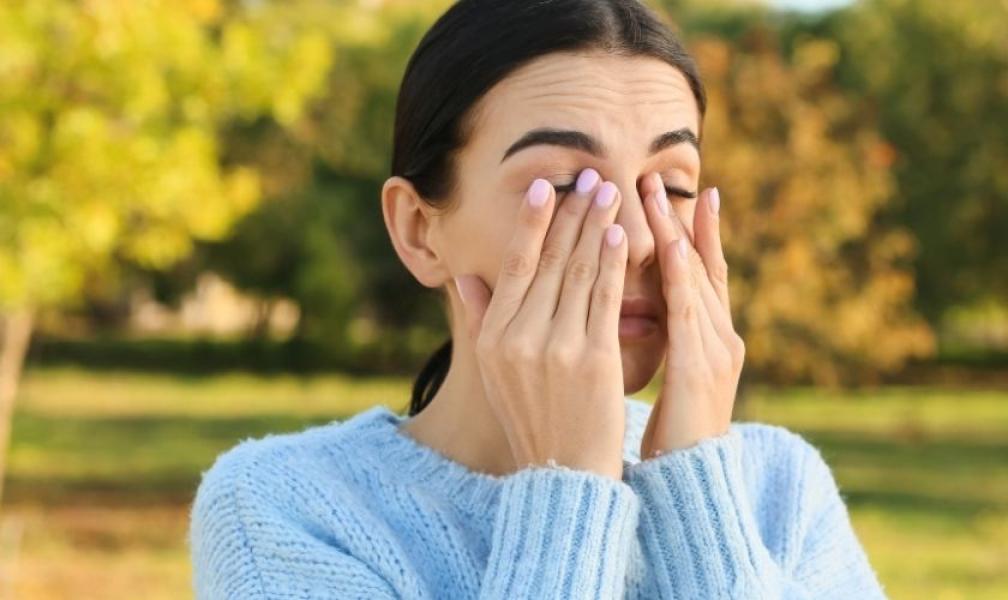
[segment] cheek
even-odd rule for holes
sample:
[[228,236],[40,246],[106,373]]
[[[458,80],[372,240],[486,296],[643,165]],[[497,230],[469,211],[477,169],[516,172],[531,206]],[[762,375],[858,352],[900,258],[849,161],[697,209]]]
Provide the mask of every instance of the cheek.
[[485,197],[474,201],[456,216],[460,217],[452,224],[450,236],[450,251],[453,255],[453,260],[459,267],[480,275],[492,289],[496,281],[502,260],[514,234],[517,220],[517,210],[512,210],[511,201],[502,197]]

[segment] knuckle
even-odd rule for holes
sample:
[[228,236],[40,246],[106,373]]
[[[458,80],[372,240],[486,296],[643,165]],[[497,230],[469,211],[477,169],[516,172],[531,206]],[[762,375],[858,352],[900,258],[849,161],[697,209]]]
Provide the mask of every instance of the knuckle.
[[572,259],[567,268],[567,276],[568,280],[577,283],[583,283],[593,281],[596,275],[596,265],[591,261],[580,258],[578,259]]
[[622,292],[619,286],[610,283],[598,285],[597,284],[593,300],[594,305],[602,309],[609,309],[621,307],[622,299]]
[[675,301],[671,302],[668,308],[670,318],[687,322],[691,321],[696,317],[694,304],[690,300],[686,294],[679,292]]
[[520,252],[511,252],[505,258],[502,265],[502,271],[507,275],[515,277],[523,277],[529,275],[533,269],[533,265],[532,261],[526,253]]
[[746,348],[744,340],[736,333],[734,333],[729,346],[732,358],[736,364],[741,364],[744,360]]
[[546,362],[554,366],[568,368],[577,362],[577,355],[573,346],[568,343],[551,343],[547,349],[546,354]]
[[534,345],[526,337],[514,336],[501,343],[501,352],[510,362],[523,364],[535,361],[537,353]]
[[708,269],[712,279],[721,284],[727,284],[728,274],[728,267],[727,263],[723,257],[718,257],[717,259],[713,260]]
[[542,271],[555,271],[563,268],[566,261],[566,253],[560,248],[554,244],[547,244],[543,249],[540,255],[539,262],[539,269]]

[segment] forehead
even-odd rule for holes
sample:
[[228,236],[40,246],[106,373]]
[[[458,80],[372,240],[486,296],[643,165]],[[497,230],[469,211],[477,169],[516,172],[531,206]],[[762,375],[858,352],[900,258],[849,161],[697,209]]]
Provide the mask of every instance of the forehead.
[[620,137],[635,135],[649,139],[657,132],[688,128],[699,136],[699,116],[696,101],[685,77],[676,67],[656,58],[640,56],[621,56],[599,52],[584,53],[554,53],[538,58],[512,73],[491,89],[476,106],[475,128],[483,143],[504,143],[494,137],[516,137],[535,127],[568,127],[592,133],[610,141],[618,131]]

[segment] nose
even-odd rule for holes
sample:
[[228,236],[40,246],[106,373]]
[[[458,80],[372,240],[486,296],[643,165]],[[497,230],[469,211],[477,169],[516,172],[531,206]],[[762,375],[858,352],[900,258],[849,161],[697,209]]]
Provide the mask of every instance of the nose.
[[[624,197],[617,213],[616,220],[625,230],[628,242],[628,270],[643,270],[657,261],[655,240],[647,216],[644,203],[646,199],[641,192],[644,177],[651,176],[646,173],[636,178],[628,178],[624,181],[615,181]],[[692,228],[695,200],[685,201],[674,199],[670,204],[670,216],[680,218],[688,234],[692,239]]]

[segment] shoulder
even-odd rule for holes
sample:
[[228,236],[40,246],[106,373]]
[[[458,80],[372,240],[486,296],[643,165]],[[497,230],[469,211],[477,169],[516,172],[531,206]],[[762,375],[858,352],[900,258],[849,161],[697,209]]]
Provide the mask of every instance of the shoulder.
[[261,598],[272,585],[265,573],[272,573],[271,566],[277,560],[301,561],[298,548],[311,548],[319,522],[332,516],[328,508],[358,503],[347,475],[355,470],[351,461],[345,459],[354,453],[340,453],[341,441],[353,431],[358,415],[344,422],[334,421],[295,432],[245,439],[220,454],[202,475],[190,509],[188,538],[196,597],[228,597]]
[[258,498],[268,501],[272,495],[281,504],[286,505],[290,498],[281,496],[290,493],[290,481],[295,478],[314,480],[352,476],[352,462],[343,459],[354,453],[343,452],[343,448],[352,441],[354,433],[364,428],[378,409],[371,409],[342,420],[337,419],[324,424],[310,426],[296,432],[268,434],[258,438],[246,438],[218,455],[210,467],[202,473],[194,501],[196,505],[222,493],[231,494],[253,490]]
[[[381,597],[391,597],[387,581],[395,578],[394,571],[379,573],[362,558],[378,544],[389,557],[391,545],[381,541],[381,523],[375,520],[372,505],[375,499],[366,482],[368,476],[359,442],[380,415],[380,408],[373,408],[342,421],[309,427],[301,431],[246,439],[220,454],[202,475],[190,512],[189,545],[195,598],[274,598],[277,590],[290,590],[294,584],[313,597],[326,597],[335,589],[355,592],[354,597],[363,597],[363,591],[381,591]],[[374,533],[375,538],[358,536],[362,529]]]
[[379,408],[374,408],[345,419],[308,427],[298,432],[270,434],[257,438],[246,438],[217,456],[211,466],[202,473],[191,508],[190,519],[190,535],[194,540],[222,526],[240,530],[250,521],[280,516],[288,520],[309,520],[311,515],[300,515],[321,502],[346,501],[356,487],[354,482],[364,470],[354,458],[360,456],[359,448],[350,448],[356,433],[364,432]]

